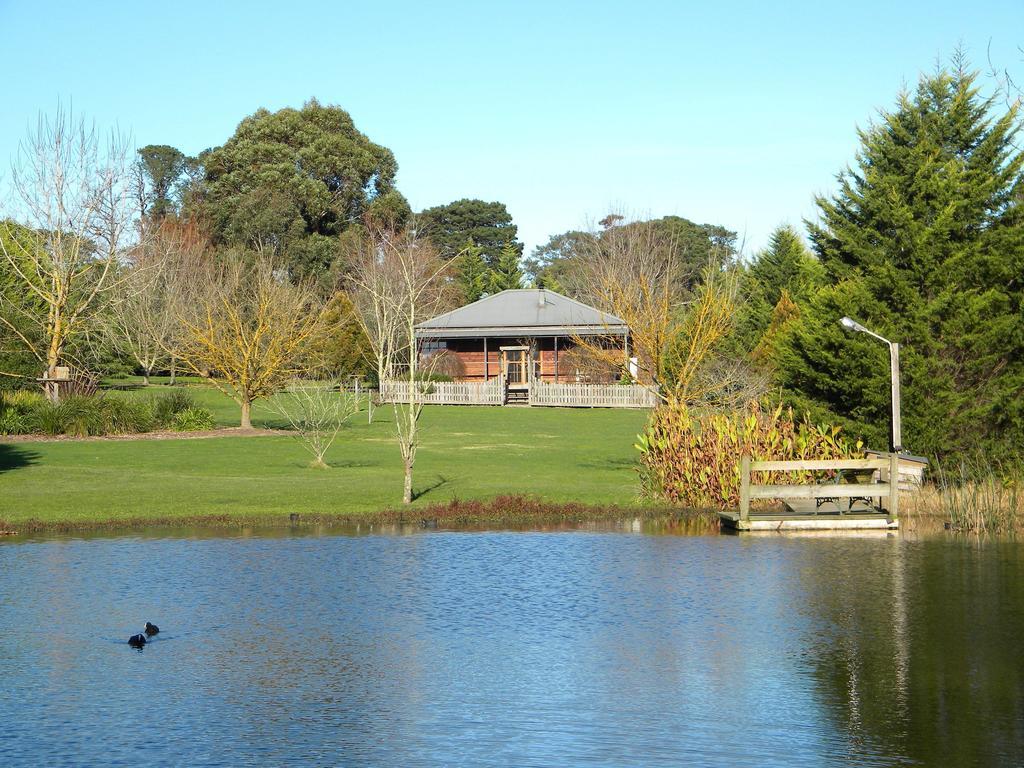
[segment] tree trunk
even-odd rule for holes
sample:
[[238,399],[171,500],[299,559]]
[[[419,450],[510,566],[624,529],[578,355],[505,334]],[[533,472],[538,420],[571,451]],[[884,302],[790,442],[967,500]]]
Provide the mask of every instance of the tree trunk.
[[170,366],[170,378],[169,385],[174,386],[176,382],[176,369],[177,357],[172,355]]
[[144,386],[150,386],[150,370],[144,370],[143,374],[144,382]]
[[240,428],[252,429],[251,416],[251,404],[248,400],[241,403],[241,411]]
[[412,500],[412,491],[413,469],[413,464],[405,460],[404,465],[405,472],[404,481],[403,504],[411,504]]

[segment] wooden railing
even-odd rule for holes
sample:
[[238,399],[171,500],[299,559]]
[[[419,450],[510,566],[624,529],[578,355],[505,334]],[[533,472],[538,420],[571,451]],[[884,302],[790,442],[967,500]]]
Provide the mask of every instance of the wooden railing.
[[775,472],[790,473],[817,472],[831,470],[839,472],[860,470],[866,472],[888,470],[888,478],[899,478],[899,463],[897,454],[891,454],[886,457],[869,459],[770,461],[752,461],[750,456],[742,456],[740,463],[740,520],[747,521],[750,516],[750,504],[751,500],[780,499],[875,498],[879,498],[879,505],[887,510],[889,517],[895,519],[898,514],[898,482],[864,482],[804,484],[752,484],[750,475],[754,472]]
[[[504,383],[500,377],[486,382],[416,382],[419,402],[431,404],[497,405],[504,404]],[[385,402],[410,402],[410,383],[406,381],[391,380],[382,382],[380,386],[380,401]]]
[[535,380],[531,385],[529,396],[529,404],[535,406],[589,407],[634,408],[653,408],[657,403],[657,395],[647,388],[637,385],[570,383],[551,383]]

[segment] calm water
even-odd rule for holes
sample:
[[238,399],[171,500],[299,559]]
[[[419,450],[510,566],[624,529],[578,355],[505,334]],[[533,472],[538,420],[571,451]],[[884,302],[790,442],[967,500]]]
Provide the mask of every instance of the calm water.
[[[404,535],[59,540],[0,543],[0,765],[131,764],[416,766],[701,765],[743,766],[1024,765],[1024,545],[897,538],[682,537],[619,533],[428,533]],[[140,653],[124,643],[149,618],[164,631]]]

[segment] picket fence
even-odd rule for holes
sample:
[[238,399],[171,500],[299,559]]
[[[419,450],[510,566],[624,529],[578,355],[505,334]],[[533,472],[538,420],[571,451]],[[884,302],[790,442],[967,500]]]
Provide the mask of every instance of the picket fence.
[[[502,405],[504,401],[504,383],[499,377],[486,382],[418,382],[419,400],[424,403],[433,404],[487,405]],[[408,402],[410,398],[410,382],[393,380],[381,382],[380,396],[381,402]]]
[[658,403],[657,394],[642,386],[636,385],[573,383],[551,383],[535,380],[531,385],[529,396],[529,404],[535,406],[625,408],[652,408]]

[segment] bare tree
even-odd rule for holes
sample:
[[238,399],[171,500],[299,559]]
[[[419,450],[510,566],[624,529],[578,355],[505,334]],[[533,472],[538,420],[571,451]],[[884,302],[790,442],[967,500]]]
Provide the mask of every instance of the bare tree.
[[104,328],[118,351],[129,356],[143,372],[144,380],[148,386],[153,370],[175,362],[177,342],[180,332],[179,318],[175,310],[176,288],[182,284],[183,276],[199,268],[206,249],[206,242],[194,225],[181,223],[165,218],[148,226],[139,244],[131,250],[122,276],[111,292]]
[[440,357],[421,358],[414,333],[416,324],[446,308],[452,301],[452,285],[446,276],[447,265],[428,241],[417,239],[414,229],[397,233],[387,228],[372,228],[354,261],[352,279],[352,296],[362,324],[372,347],[382,391],[389,382],[403,380],[402,394],[391,397],[395,417],[396,433],[404,468],[403,503],[410,504],[413,498],[413,470],[419,443],[418,423],[423,407],[423,395],[429,383],[425,380]]
[[336,439],[340,431],[350,418],[359,411],[359,398],[341,391],[336,381],[295,381],[269,401],[271,409],[286,420],[292,428],[292,434],[314,458],[310,465],[317,468],[328,468],[324,456]]
[[312,366],[311,352],[324,328],[322,298],[310,282],[291,283],[269,257],[259,254],[251,265],[237,258],[227,258],[218,262],[209,260],[180,275],[172,307],[181,331],[168,352],[175,352],[188,369],[207,379],[240,406],[240,427],[251,428],[251,405],[257,399],[269,397]]
[[[100,296],[113,287],[117,261],[131,234],[133,196],[126,162],[127,142],[115,133],[103,141],[94,128],[60,108],[52,119],[40,116],[35,132],[22,144],[12,170],[12,178],[24,227],[17,230],[12,221],[2,224],[8,236],[0,238],[0,248],[18,289],[34,298],[28,303],[17,297],[0,295],[0,302],[19,313],[20,322],[11,322],[7,312],[0,312],[0,321],[44,367],[44,377],[54,379],[58,368],[67,364],[73,342],[84,330],[96,310]],[[47,395],[53,400],[60,398],[57,385],[47,385]]]
[[[610,217],[603,222],[605,230],[579,241],[573,272],[568,276],[572,292],[624,321],[629,329],[630,355],[636,358],[638,382],[649,387],[666,400],[678,399],[691,403],[715,398],[715,388],[732,389],[735,382],[706,375],[712,366],[720,373],[737,373],[731,366],[716,365],[716,350],[731,329],[739,298],[735,274],[717,264],[708,264],[697,281],[681,267],[685,261],[680,242],[669,232],[652,221],[621,223],[622,217]],[[627,363],[621,335],[611,334],[575,338],[574,341],[597,361],[621,367]]]

